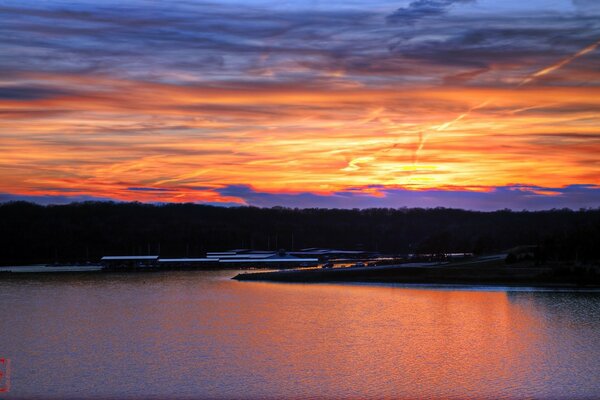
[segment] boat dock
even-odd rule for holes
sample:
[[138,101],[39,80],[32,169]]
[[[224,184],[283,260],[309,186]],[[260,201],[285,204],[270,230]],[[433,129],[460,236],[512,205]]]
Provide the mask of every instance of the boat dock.
[[28,266],[12,266],[0,267],[0,274],[5,273],[82,273],[99,272],[104,268],[100,265],[67,266],[41,265],[30,265]]

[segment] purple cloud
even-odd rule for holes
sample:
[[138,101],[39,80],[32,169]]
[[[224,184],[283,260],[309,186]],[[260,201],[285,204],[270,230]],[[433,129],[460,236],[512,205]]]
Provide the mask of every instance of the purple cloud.
[[[557,188],[522,185],[514,185],[497,187],[485,192],[479,192],[460,190],[425,190],[421,191],[373,186],[362,188],[352,188],[327,195],[308,192],[296,193],[273,193],[256,191],[250,185],[229,185],[216,190],[220,195],[238,199],[248,206],[265,207],[281,206],[295,208],[337,208],[348,209],[357,208],[361,209],[372,208],[434,208],[439,207],[486,211],[505,209],[534,211],[541,210],[566,208],[575,209],[600,207],[600,187],[593,185],[572,185],[562,188]],[[116,201],[113,199],[80,195],[51,195],[41,196],[0,193],[0,203],[12,201],[27,201],[39,204],[67,204],[72,202],[93,201]],[[211,202],[203,204],[231,207],[240,206],[237,202]],[[364,189],[376,189],[381,194],[378,196],[364,192]],[[130,188],[136,190],[145,188]]]
[[263,207],[283,206],[305,208],[387,208],[410,207],[433,208],[437,207],[458,208],[485,211],[491,211],[508,208],[515,210],[540,210],[556,208],[568,208],[575,209],[600,207],[600,188],[593,185],[573,185],[562,188],[547,188],[535,186],[517,185],[497,187],[487,192],[476,192],[460,190],[433,190],[415,191],[403,189],[380,189],[381,197],[359,192],[361,188],[325,195],[310,193],[287,194],[259,192],[246,185],[231,185],[218,190],[221,195],[239,198],[249,205]]

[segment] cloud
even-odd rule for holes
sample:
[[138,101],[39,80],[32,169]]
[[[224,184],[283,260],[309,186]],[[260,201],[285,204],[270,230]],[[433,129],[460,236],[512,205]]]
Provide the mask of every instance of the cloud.
[[[517,181],[543,187],[588,182],[600,184],[598,128],[599,87],[598,50],[518,89],[516,83],[596,42],[600,36],[600,20],[582,2],[579,9],[546,7],[536,13],[511,8],[512,2],[479,2],[477,7],[468,7],[467,1],[414,0],[400,10],[385,0],[340,7],[338,1],[309,10],[305,2],[246,1],[120,1],[5,0],[0,7],[0,136],[3,152],[0,161],[0,191],[32,195],[78,193],[123,200],[212,202],[229,201],[212,190],[242,182],[261,189],[258,194],[245,193],[258,202],[271,202],[273,192],[291,204],[367,204],[368,194],[347,193],[347,187],[372,185],[426,189],[449,186],[503,187]],[[323,203],[320,192],[335,193]],[[281,192],[308,193],[302,198]],[[484,108],[472,108],[492,98]]]
[[466,3],[473,2],[476,0],[416,0],[411,2],[408,6],[400,8],[390,15],[386,17],[388,23],[412,24],[426,17],[435,17],[445,15],[451,6],[458,3]]
[[[324,194],[307,192],[291,193],[282,193],[258,191],[247,185],[240,184],[227,186],[212,190],[222,196],[220,201],[194,201],[200,204],[233,207],[243,205],[261,207],[270,207],[281,206],[295,208],[342,208],[346,209],[359,208],[433,208],[437,207],[456,208],[484,211],[492,211],[501,209],[524,210],[541,210],[566,208],[575,209],[600,207],[600,186],[592,185],[571,185],[564,187],[545,187],[526,185],[512,185],[496,187],[480,187],[475,190],[467,190],[460,188],[452,188],[425,190],[412,190],[404,188],[388,188],[378,185],[349,188],[343,191]],[[121,201],[113,198],[82,195],[23,195],[0,193],[0,203],[12,201],[27,201],[39,204],[67,204],[72,202],[93,201]],[[145,200],[152,203],[166,203],[174,201],[167,199]]]
[[[354,189],[325,195],[306,192],[302,193],[270,193],[257,191],[246,185],[231,185],[216,191],[223,195],[241,199],[248,205],[262,207],[271,207],[278,206],[308,208],[391,208],[408,207],[433,208],[437,207],[458,208],[485,211],[490,211],[508,208],[515,210],[542,210],[556,208],[600,208],[600,187],[592,185],[572,185],[562,188],[543,187],[522,185],[482,188],[478,191],[470,191],[449,188],[445,190],[411,190],[399,188],[370,187]],[[366,189],[378,189],[379,195],[370,194]]]
[[[462,68],[455,74],[476,70],[483,72],[496,71],[496,75],[482,74],[478,83],[498,85],[504,84],[513,85],[512,79],[523,78],[529,75],[532,69],[543,68],[577,52],[596,41],[600,35],[600,23],[574,18],[564,18],[557,14],[543,15],[528,17],[499,15],[479,20],[473,17],[456,17],[452,20],[436,23],[443,34],[430,37],[426,36],[427,28],[412,29],[408,37],[393,44],[392,51],[397,54],[424,64],[430,68],[434,65],[447,68],[451,66]],[[579,70],[587,69],[586,64],[581,64]],[[504,73],[499,76],[500,70]]]
[[[502,11],[483,14],[448,13],[452,9],[475,0],[416,0],[388,15],[387,20],[393,22],[387,25],[381,21],[389,12],[375,1],[374,7],[346,9],[308,10],[304,8],[275,9],[262,5],[224,3],[220,4],[198,1],[182,2],[173,8],[166,2],[133,1],[125,3],[108,0],[100,5],[92,2],[68,3],[51,0],[46,2],[12,1],[0,9],[0,53],[12,56],[0,58],[0,72],[5,76],[28,73],[66,73],[88,76],[100,75],[118,78],[178,84],[209,83],[216,86],[252,82],[263,85],[282,83],[327,86],[347,84],[368,84],[438,82],[447,76],[465,73],[464,67],[484,70],[496,65],[516,65],[522,61],[533,63],[534,58],[568,54],[597,39],[600,22],[584,14],[569,14],[547,11],[535,15]],[[435,19],[435,35],[430,26],[414,23],[421,18],[441,17]]]
[[574,5],[584,12],[594,11],[595,12],[600,12],[600,3],[596,0],[572,0]]
[[164,188],[144,187],[128,187],[127,190],[132,191],[152,192],[168,192],[173,190],[165,188]]
[[68,92],[59,89],[53,88],[34,86],[28,86],[11,85],[7,86],[0,86],[0,100],[11,100],[24,101],[45,99],[64,95]]

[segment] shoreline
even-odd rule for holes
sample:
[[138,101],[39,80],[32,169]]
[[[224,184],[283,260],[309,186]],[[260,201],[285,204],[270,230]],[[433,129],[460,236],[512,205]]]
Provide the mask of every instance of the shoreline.
[[585,289],[600,289],[600,280],[597,275],[589,276],[584,276],[573,273],[565,275],[550,266],[482,266],[473,262],[473,265],[465,264],[442,264],[434,266],[410,266],[398,265],[374,267],[359,267],[263,272],[241,273],[231,279],[241,281],[251,281],[301,283],[365,283],[431,285],[448,285],[521,287],[544,288]]

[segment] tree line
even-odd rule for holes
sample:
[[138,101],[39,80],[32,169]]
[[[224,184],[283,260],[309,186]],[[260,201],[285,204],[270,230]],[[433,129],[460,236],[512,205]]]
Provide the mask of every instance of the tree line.
[[228,208],[194,204],[156,204],[101,202],[89,202],[44,206],[26,202],[0,203],[0,265],[29,263],[98,261],[103,255],[137,255],[158,254],[163,257],[184,257],[203,256],[206,252],[241,248],[267,250],[295,250],[311,247],[343,249],[358,249],[398,254],[419,253],[470,252],[482,254],[504,250],[519,245],[536,245],[543,249],[544,259],[592,261],[600,260],[600,209],[571,210],[559,209],[532,212],[503,210],[492,212],[483,212],[441,208],[427,209],[420,208],[318,209],[235,207]]

